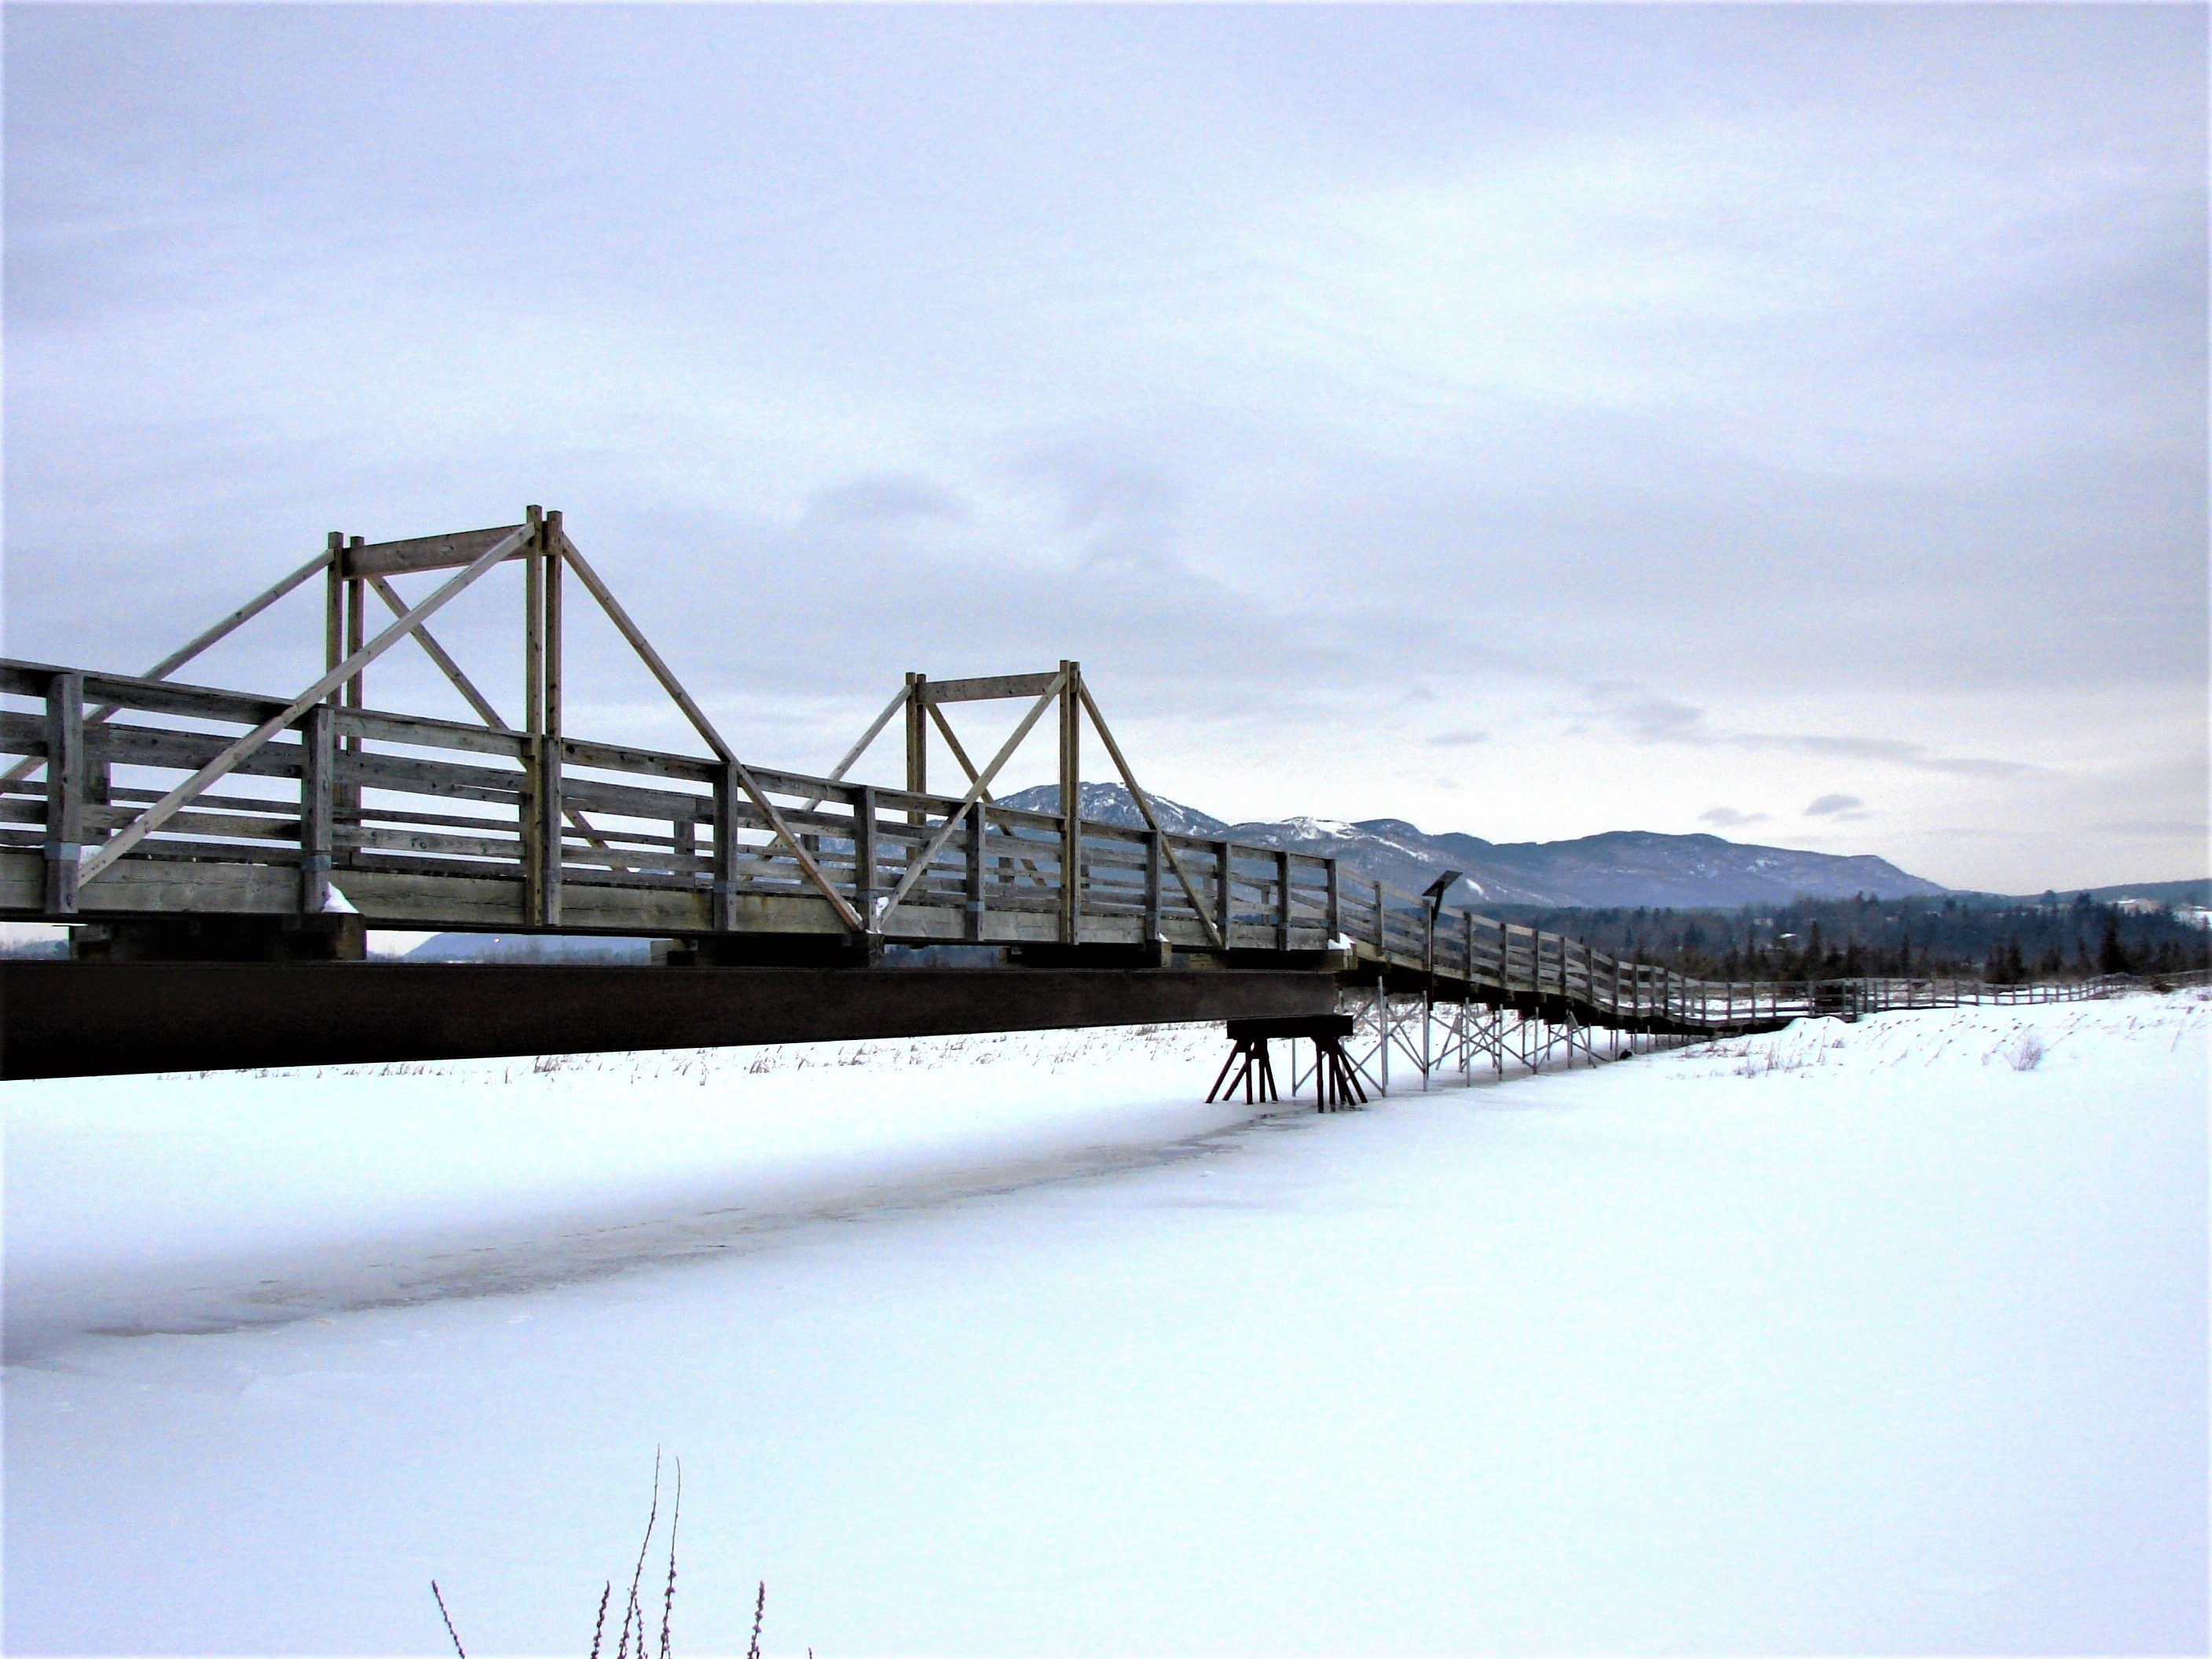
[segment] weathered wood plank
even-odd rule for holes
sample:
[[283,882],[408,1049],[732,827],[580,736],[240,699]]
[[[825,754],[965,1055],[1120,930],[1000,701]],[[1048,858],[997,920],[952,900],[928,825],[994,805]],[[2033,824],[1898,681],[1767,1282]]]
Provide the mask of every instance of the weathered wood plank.
[[[355,543],[342,552],[341,575],[349,580],[465,567],[503,539],[526,527],[520,524],[371,544]],[[524,550],[520,547],[507,556],[510,559],[524,557]]]
[[134,713],[147,713],[209,720],[241,725],[256,725],[283,711],[288,706],[283,700],[228,690],[169,682],[153,682],[125,676],[88,671],[84,677],[88,697]]
[[921,701],[930,705],[978,701],[1033,699],[1042,696],[1058,677],[1051,672],[942,680],[928,679],[921,680]]
[[337,734],[343,738],[493,756],[520,762],[526,746],[521,734],[432,718],[395,715],[368,709],[343,708],[337,712]]
[[521,801],[523,780],[521,773],[446,762],[434,762],[396,756],[362,753],[342,753],[337,757],[337,777],[343,782],[404,793],[514,803]]

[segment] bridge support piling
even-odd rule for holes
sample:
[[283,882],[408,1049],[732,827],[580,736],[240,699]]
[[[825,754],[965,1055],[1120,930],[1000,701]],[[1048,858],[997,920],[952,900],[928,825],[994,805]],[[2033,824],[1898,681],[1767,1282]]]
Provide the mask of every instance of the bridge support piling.
[[1296,1099],[1301,1078],[1296,1060],[1296,1045],[1301,1038],[1314,1044],[1316,1110],[1325,1113],[1353,1109],[1367,1103],[1356,1066],[1344,1050],[1343,1041],[1353,1034],[1358,1022],[1352,1015],[1329,1014],[1292,1018],[1231,1019],[1225,1024],[1233,1048],[1206,1099],[1210,1102],[1232,1096],[1243,1087],[1248,1104],[1277,1101],[1276,1079],[1268,1051],[1269,1041],[1279,1038],[1291,1044],[1291,1098]]
[[1390,1088],[1390,1072],[1391,1015],[1385,981],[1379,976],[1376,982],[1376,1005],[1377,1012],[1379,1084],[1380,1092],[1387,1097]]

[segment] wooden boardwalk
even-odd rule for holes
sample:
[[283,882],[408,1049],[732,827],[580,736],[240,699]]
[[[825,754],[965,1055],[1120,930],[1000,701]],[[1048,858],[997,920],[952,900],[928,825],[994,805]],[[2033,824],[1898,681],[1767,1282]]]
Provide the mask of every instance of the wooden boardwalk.
[[[0,919],[64,922],[85,930],[80,954],[116,959],[356,955],[363,929],[644,935],[678,941],[704,966],[878,967],[902,945],[1010,946],[1009,959],[1039,969],[1297,974],[1618,1030],[1702,1035],[1771,1027],[1800,1014],[1936,997],[1927,985],[1840,988],[1698,981],[1353,876],[1332,860],[1165,832],[1073,660],[1044,672],[943,682],[913,674],[830,775],[811,776],[741,760],[562,528],[560,515],[531,509],[520,524],[383,544],[331,535],[321,554],[143,676],[0,659]],[[570,581],[598,604],[699,733],[706,755],[664,752],[568,732],[562,721],[562,610]],[[319,574],[325,600],[325,673],[296,696],[281,697],[177,682],[175,670]],[[524,707],[512,725],[437,641],[428,623],[452,597],[503,564],[522,568]],[[1136,828],[1005,807],[989,787],[1030,732],[1048,721],[1057,739],[1061,802],[1077,801],[1087,729],[1147,820]],[[479,716],[467,723],[368,706],[368,670],[406,641],[426,651]],[[1014,735],[983,765],[970,759],[946,710],[987,699],[1024,706]],[[906,739],[904,787],[858,784],[847,775],[872,741],[896,723]],[[955,793],[927,787],[933,746],[960,769]],[[394,578],[451,571],[434,592],[404,599]],[[372,635],[371,596],[395,618]]]

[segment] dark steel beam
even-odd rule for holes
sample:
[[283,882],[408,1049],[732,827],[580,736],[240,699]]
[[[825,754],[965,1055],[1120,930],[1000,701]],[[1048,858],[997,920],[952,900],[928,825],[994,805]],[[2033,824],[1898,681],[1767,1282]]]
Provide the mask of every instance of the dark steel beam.
[[1333,1014],[1337,998],[1332,976],[1307,971],[661,967],[598,965],[314,963],[73,963],[0,961],[0,1078],[23,1079],[748,1044]]

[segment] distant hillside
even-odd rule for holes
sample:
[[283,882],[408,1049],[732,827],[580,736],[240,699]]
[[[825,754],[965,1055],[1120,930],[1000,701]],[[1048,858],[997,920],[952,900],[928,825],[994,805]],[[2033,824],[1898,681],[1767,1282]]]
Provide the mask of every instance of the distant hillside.
[[1506,919],[1574,938],[1620,957],[1665,966],[1697,977],[1796,980],[1860,975],[1969,975],[2002,983],[2112,972],[2155,975],[2212,966],[2212,933],[2161,906],[2135,910],[2081,896],[2055,903],[1954,893],[1939,898],[1802,898],[1773,906],[1709,908],[1505,908]]
[[[1795,897],[1840,898],[1867,893],[1883,899],[1944,895],[1946,890],[1872,855],[1841,856],[1731,842],[1717,836],[1617,830],[1564,842],[1498,844],[1462,833],[1430,835],[1401,820],[1340,821],[1300,817],[1278,823],[1230,823],[1188,806],[1154,796],[1154,808],[1170,831],[1339,858],[1349,868],[1401,890],[1419,891],[1446,870],[1457,869],[1467,878],[1451,894],[1457,902],[1487,905],[1557,908],[1666,906],[1682,908],[1784,902]],[[1121,785],[1085,783],[1080,791],[1083,815],[1101,822],[1138,825],[1142,818]],[[1047,784],[1006,797],[1005,804],[1040,812],[1057,811],[1058,788]]]
[[2176,906],[2212,907],[2212,880],[2173,881],[2124,884],[2087,890],[2065,890],[2058,896],[2069,899],[2084,890],[2094,902],[2109,903],[2132,900]]
[[[1126,789],[1120,784],[1080,783],[1079,795],[1080,816],[1093,822],[1143,827],[1143,818]],[[1223,821],[1159,795],[1149,797],[1162,828],[1170,833],[1196,837],[1218,837],[1231,829]],[[1052,813],[1059,811],[1059,793],[1056,784],[1030,787],[1000,799],[1000,804],[1024,811]]]

